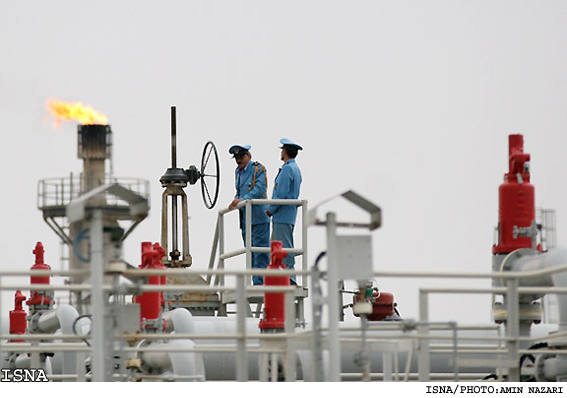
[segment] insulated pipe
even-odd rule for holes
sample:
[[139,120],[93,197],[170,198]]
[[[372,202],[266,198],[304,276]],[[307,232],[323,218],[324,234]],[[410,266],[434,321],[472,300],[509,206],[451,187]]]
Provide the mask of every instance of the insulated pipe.
[[[165,343],[150,343],[147,347],[157,350],[155,351],[144,352],[141,356],[143,362],[143,366],[152,369],[158,369],[164,371],[171,369],[175,376],[188,377],[190,382],[192,380],[205,381],[205,369],[202,355],[198,353],[182,350],[188,350],[195,349],[195,343],[190,340],[173,340]],[[175,352],[165,351],[178,348],[181,352]],[[161,347],[167,350],[160,351]]]
[[[398,330],[387,329],[382,331],[369,329],[367,336],[369,340],[367,353],[371,366],[372,373],[379,373],[389,369],[393,371],[392,365],[397,361],[399,371],[408,370],[413,373],[418,371],[416,354],[418,335],[417,330],[408,330],[401,324]],[[236,354],[233,349],[235,344],[234,338],[222,338],[213,339],[196,340],[196,348],[205,347],[213,349],[203,354],[207,381],[236,380]],[[496,371],[496,362],[501,359],[502,354],[496,350],[487,353],[486,346],[492,342],[496,347],[495,339],[502,337],[501,332],[490,325],[485,325],[491,330],[469,331],[459,331],[459,336],[468,338],[469,351],[461,355],[471,362],[466,368],[467,372],[490,375]],[[341,328],[346,328],[352,331],[339,331],[341,349],[338,355],[342,373],[361,374],[361,369],[357,360],[361,348],[358,340],[360,324],[359,319],[348,319],[341,323]],[[199,316],[193,318],[196,335],[202,336],[234,336],[237,330],[235,318]],[[431,354],[431,373],[450,374],[455,371],[454,354],[449,350]],[[313,364],[313,357],[311,349],[298,349],[297,354],[298,363],[297,370],[297,380],[312,381],[310,377]],[[259,339],[251,338],[247,342],[249,359],[249,380],[259,380],[259,355],[249,348],[260,347]],[[530,336],[544,342],[556,326],[540,324],[531,327]],[[326,348],[323,352],[322,370],[324,381],[332,381],[330,353]],[[434,337],[432,344],[446,344],[453,339],[453,331],[438,331],[433,333]],[[252,335],[257,332],[257,318],[247,318],[246,332]],[[398,322],[383,321],[371,324],[393,326]],[[480,351],[475,354],[474,345],[478,345]],[[228,348],[223,353],[219,349],[224,347]],[[329,326],[324,324],[325,329]]]
[[[27,354],[19,354],[16,358],[13,365],[12,370],[17,369],[31,369],[31,357]],[[40,365],[41,368],[44,369],[46,374],[49,375],[53,374],[52,365],[52,361],[50,357],[45,357],[45,359]]]
[[[41,314],[37,322],[37,326],[39,330],[45,333],[54,333],[59,330],[63,334],[74,334],[73,326],[79,315],[77,310],[70,305],[62,304],[56,308]],[[54,360],[56,368],[59,368],[59,358],[61,358],[60,367],[61,374],[76,374],[76,362],[77,356],[76,352],[70,351],[64,351],[62,352],[57,352]],[[83,325],[87,320],[83,318],[75,325],[77,330],[82,330]]]
[[[567,264],[567,248],[563,247],[557,247],[543,253],[529,249],[520,249],[513,252],[504,258],[500,266],[500,271],[521,272],[528,272],[543,271]],[[525,277],[520,279],[520,286],[552,287],[551,286],[561,287],[556,284],[557,277],[552,274],[547,275],[537,275],[529,278]],[[496,278],[497,281],[500,282],[499,286],[502,286],[502,279]]]
[[[553,372],[554,380],[563,382],[567,381],[567,354],[558,354],[555,358],[544,361],[546,371],[549,378],[550,368]],[[567,332],[567,296],[564,294],[558,294],[557,298],[559,313],[559,334]],[[563,272],[552,275],[554,287],[567,287],[567,273]],[[551,340],[549,345],[562,349],[567,345],[567,341],[563,337],[560,341],[556,340]],[[565,255],[563,264],[567,264],[567,249],[564,253]],[[549,366],[554,363],[554,366]]]
[[[141,356],[145,367],[163,370],[171,369],[175,376],[190,376],[190,379],[205,380],[205,369],[202,354],[194,352],[160,352],[159,348],[163,347],[168,349],[177,348],[185,350],[195,348],[195,343],[190,340],[173,340],[166,343],[152,343],[147,347],[159,349],[156,351],[148,352],[144,352]],[[167,326],[165,331],[170,332],[183,334],[188,333],[195,333],[195,328],[192,314],[187,310],[183,308],[180,308],[165,312],[162,316]]]
[[77,310],[72,306],[65,304],[61,304],[55,309],[46,312],[40,315],[37,325],[42,332],[47,333],[53,333],[61,328],[64,334],[73,334],[73,323],[79,315]]
[[[234,349],[236,343],[234,338],[225,338],[220,336],[235,336],[238,334],[237,319],[228,317],[195,316],[193,320],[196,334],[207,336],[218,336],[220,337],[216,338],[197,341],[197,346],[201,345],[218,347],[226,347],[228,350],[222,351],[216,349],[211,352],[207,352],[203,357],[207,380],[236,380],[237,376],[237,356]],[[259,380],[259,357],[258,353],[247,350],[249,358],[248,363],[248,380]],[[258,318],[247,317],[245,320],[245,335],[253,335],[258,333]],[[250,337],[247,341],[247,348],[259,348],[260,346],[258,339]]]

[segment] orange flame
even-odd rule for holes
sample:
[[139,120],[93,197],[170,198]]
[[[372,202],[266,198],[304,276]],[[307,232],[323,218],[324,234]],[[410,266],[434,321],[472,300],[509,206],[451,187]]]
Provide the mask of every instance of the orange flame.
[[54,126],[58,127],[62,121],[74,120],[84,125],[97,124],[108,124],[108,118],[102,113],[95,110],[89,105],[84,105],[80,102],[66,102],[55,99],[49,99],[47,102],[48,109],[55,118]]

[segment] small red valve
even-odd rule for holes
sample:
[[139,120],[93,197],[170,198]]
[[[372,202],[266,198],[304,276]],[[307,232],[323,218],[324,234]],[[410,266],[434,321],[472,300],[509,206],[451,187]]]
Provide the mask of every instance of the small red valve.
[[[10,311],[9,320],[9,334],[25,334],[27,326],[26,318],[27,314],[23,308],[23,303],[26,299],[26,296],[22,294],[22,293],[19,289],[15,294],[15,306],[14,310]],[[12,342],[22,342],[25,340],[9,340]]]

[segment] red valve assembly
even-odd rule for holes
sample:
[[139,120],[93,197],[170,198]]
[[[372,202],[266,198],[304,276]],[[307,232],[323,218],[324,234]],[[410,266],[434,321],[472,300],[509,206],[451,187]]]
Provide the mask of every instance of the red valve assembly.
[[[394,297],[392,293],[382,292],[372,289],[367,289],[354,296],[353,308],[358,303],[366,302],[371,303],[372,311],[366,314],[366,318],[370,321],[381,321],[394,315],[396,303],[394,301]],[[359,317],[360,313],[354,311],[355,316]]]
[[[50,271],[51,267],[44,263],[44,248],[41,242],[38,241],[33,252],[35,255],[35,263],[31,268],[32,273],[30,280],[31,285],[50,285],[50,275],[33,275],[33,271]],[[37,310],[48,309],[52,303],[52,293],[32,290],[30,299],[26,303],[34,313]]]
[[[163,308],[164,302],[163,292],[155,292],[145,292],[135,298],[135,302],[140,305],[140,319],[142,329],[158,329],[161,322],[160,317]],[[150,242],[142,242],[142,259],[139,269],[157,270],[166,269],[161,260],[165,254],[165,250],[157,243],[153,244]],[[166,275],[150,275],[148,278],[148,285],[166,285]]]
[[504,176],[504,181],[499,188],[499,210],[498,243],[493,248],[493,254],[505,254],[521,248],[534,248],[535,237],[537,230],[535,223],[535,188],[530,182],[530,172],[529,167],[530,155],[524,152],[524,143],[522,134],[509,135],[509,171]]
[[[9,334],[25,334],[27,326],[27,319],[26,321],[27,314],[23,308],[23,303],[26,299],[26,295],[25,297],[19,289],[15,294],[15,306],[14,310],[10,311],[9,316]],[[24,342],[24,340],[10,340],[10,342]]]

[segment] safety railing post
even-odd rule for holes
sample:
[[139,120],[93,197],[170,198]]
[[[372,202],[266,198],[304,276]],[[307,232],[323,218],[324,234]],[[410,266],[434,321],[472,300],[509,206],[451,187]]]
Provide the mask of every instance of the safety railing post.
[[[219,228],[220,220],[221,216],[219,215],[216,222],[214,235],[213,240],[213,244],[211,249],[211,253],[209,261],[209,265],[208,269],[213,271],[217,252],[219,247]],[[208,285],[211,285],[211,283],[213,275],[209,273],[207,276],[206,280]],[[214,282],[218,282],[218,279]]]
[[[2,278],[0,274],[0,309],[4,308],[3,307],[2,299],[3,293]],[[0,340],[0,359],[3,358],[4,358],[3,347],[3,343],[1,337]],[[1,315],[0,317],[0,334],[2,334],[3,327],[2,326],[2,321],[3,317]]]
[[308,208],[307,201],[302,201],[302,217],[301,221],[302,225],[302,269],[303,273],[301,276],[301,282],[300,286],[306,286],[308,282],[304,279],[307,278],[308,265],[307,246],[307,227],[308,221],[307,223],[308,218],[307,216],[308,212]]
[[339,269],[336,236],[336,230],[337,226],[335,213],[328,213],[326,220],[327,230],[328,282],[329,291],[327,295],[328,297],[328,324],[329,334],[328,339],[330,359],[330,381],[335,382],[341,381],[340,341],[339,330],[339,319],[342,308],[340,308],[339,285]]
[[511,278],[506,281],[507,287],[506,299],[507,305],[507,318],[506,327],[507,347],[509,355],[508,381],[513,382],[520,382],[519,353],[519,295],[518,291],[519,283],[519,278]]
[[98,382],[109,381],[110,370],[107,364],[108,355],[107,338],[105,335],[105,315],[106,307],[105,298],[106,294],[102,288],[104,281],[103,277],[104,273],[103,232],[103,219],[102,210],[95,209],[92,216],[91,225],[91,285],[93,331],[92,332],[92,373],[93,377],[92,381]]
[[242,382],[248,380],[248,358],[247,354],[246,319],[247,310],[246,285],[244,275],[237,275],[237,292],[236,296],[237,312],[237,365],[236,367],[237,381]]
[[295,327],[295,321],[296,317],[295,312],[294,297],[293,292],[286,291],[285,296],[285,322],[286,344],[286,355],[285,378],[286,382],[292,382],[296,380],[296,373],[295,342],[293,334]]
[[[224,271],[225,267],[225,261],[224,257],[225,249],[224,214],[219,213],[218,225],[219,233],[218,231],[219,241],[218,245],[219,247],[219,254],[218,271]],[[219,316],[226,316],[226,306],[223,299],[224,293],[225,279],[224,272],[221,272],[221,274],[216,276],[217,285],[221,287],[220,296],[221,303],[219,311]]]
[[[251,234],[252,226],[252,205],[250,201],[246,201],[245,210],[246,208],[245,215],[246,218],[245,223],[245,239],[246,261],[246,270],[252,270],[252,232]],[[250,280],[249,277],[246,281],[246,285],[250,285]]]
[[419,325],[418,330],[420,336],[418,342],[418,359],[419,381],[422,382],[426,382],[430,380],[430,362],[429,339],[429,328],[428,324],[429,320],[429,306],[428,299],[429,301],[428,293],[420,289],[419,296]]

